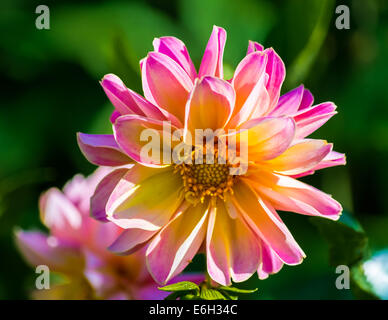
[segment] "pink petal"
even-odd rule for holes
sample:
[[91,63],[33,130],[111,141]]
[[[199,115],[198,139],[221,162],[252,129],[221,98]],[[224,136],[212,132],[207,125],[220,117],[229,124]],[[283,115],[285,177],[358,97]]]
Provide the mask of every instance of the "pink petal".
[[93,195],[90,200],[90,206],[91,216],[97,220],[102,222],[106,222],[110,221],[106,218],[106,205],[109,198],[114,189],[118,183],[128,170],[127,168],[121,168],[115,170],[103,178],[97,186]]
[[116,254],[123,255],[127,255],[132,253],[138,250],[145,245],[145,243],[158,231],[151,231],[139,229],[129,229],[123,231],[115,241],[109,246],[108,250]]
[[80,235],[83,231],[83,219],[82,214],[74,204],[59,190],[55,188],[51,188],[42,195],[39,200],[40,213],[43,223],[50,229],[52,234],[70,243],[79,243],[80,239]]
[[261,254],[262,262],[259,267],[258,270],[258,274],[260,279],[264,279],[266,278],[271,274],[278,273],[283,266],[283,263],[273,250],[267,245],[262,241],[261,242]]
[[77,273],[81,271],[84,263],[79,251],[76,247],[69,246],[65,244],[59,239],[55,237],[49,237],[40,232],[32,232],[18,231],[16,234],[16,243],[19,249],[28,262],[33,266],[44,265],[48,266],[52,271]]
[[231,85],[227,82],[223,80],[205,75],[201,80],[197,81],[192,92],[186,107],[186,111],[185,128],[191,132],[193,138],[195,133],[195,129],[211,129],[215,131],[218,129],[222,129],[228,121],[232,113],[235,100],[235,93]]
[[268,56],[268,61],[266,67],[266,72],[269,77],[266,87],[270,98],[270,102],[269,111],[270,111],[276,107],[280,94],[281,87],[285,77],[285,67],[283,62],[276,52],[271,48],[262,51]]
[[339,153],[335,151],[331,151],[322,161],[310,170],[301,173],[296,175],[291,176],[297,178],[312,174],[317,170],[335,166],[340,165],[345,165],[346,163],[346,158],[345,154]]
[[296,134],[295,138],[300,139],[304,138],[319,128],[325,123],[334,115],[338,112],[335,111],[336,107],[332,102],[327,102],[312,107],[303,109],[293,116],[297,126]]
[[223,55],[226,39],[226,31],[222,28],[213,25],[213,30],[204,53],[201,63],[198,76],[201,77],[208,75],[217,77],[223,79]]
[[77,138],[78,144],[82,152],[87,159],[87,160],[96,165],[105,166],[120,166],[134,162],[129,157],[122,152],[120,148],[117,144],[113,135],[97,135],[91,134],[77,133]]
[[113,127],[115,139],[122,150],[129,156],[137,162],[150,167],[159,167],[164,165],[171,164],[171,155],[173,148],[171,144],[171,139],[164,139],[172,134],[177,128],[171,126],[168,122],[164,122],[143,117],[136,115],[124,115],[117,119]]
[[163,37],[159,38],[155,38],[153,42],[154,50],[158,52],[162,53],[168,56],[178,63],[187,73],[189,75],[193,82],[197,76],[197,72],[196,71],[193,63],[189,55],[188,51],[186,47],[182,41],[174,37]]
[[[130,114],[135,114],[162,121],[167,119],[175,121],[174,117],[163,110],[161,110],[156,106],[146,100],[140,95],[133,91],[127,88],[121,80],[116,76],[112,74],[104,75],[103,81],[102,79],[101,84],[108,97],[117,110],[121,115]],[[116,117],[114,115],[114,120]]]
[[334,151],[331,151],[317,166],[313,168],[313,170],[317,170],[321,169],[335,166],[340,165],[345,165],[346,163],[346,158],[345,154]]
[[158,230],[164,226],[182,203],[182,180],[179,174],[174,174],[173,168],[159,169],[150,168],[140,165],[134,165],[121,179],[111,194],[106,206],[107,218],[120,227],[126,229],[141,229],[151,231]]
[[314,101],[314,98],[310,91],[308,89],[304,89],[303,97],[301,103],[299,107],[299,111],[303,110],[304,109],[308,108],[312,106]]
[[267,56],[259,52],[258,52],[247,55],[237,67],[234,76],[232,80],[232,84],[236,92],[236,103],[230,127],[236,127],[247,120],[253,118],[259,117],[266,113],[269,105],[269,96],[265,87],[266,73],[265,74],[267,60]]
[[302,85],[298,87],[281,96],[277,105],[274,110],[270,113],[270,116],[281,116],[283,115],[288,116],[292,115],[297,112],[301,104],[303,98],[304,92],[304,86]]
[[293,178],[285,176],[262,171],[252,175],[249,177],[251,185],[264,197],[269,200],[274,207],[279,210],[294,212],[306,215],[324,217],[334,220],[338,219],[342,211],[342,206],[329,195],[315,188]]
[[182,68],[180,65],[168,56],[164,54],[156,52],[150,52],[143,63],[142,72],[142,76],[143,90],[146,98],[152,103],[172,114],[177,117],[183,124],[185,107],[190,92],[193,86],[193,82],[187,73]]
[[241,219],[241,217],[231,218],[227,211],[225,206],[222,201],[218,201],[218,203],[211,209],[208,226],[207,237],[207,266],[209,274],[213,280],[223,285],[228,286],[232,284],[231,279],[235,282],[242,282],[246,280],[257,270],[259,262],[259,255],[260,249],[257,238]]
[[249,40],[247,52],[247,55],[253,52],[258,51],[263,51],[264,49],[264,47],[260,44],[257,42],[256,42]]
[[294,175],[302,173],[313,168],[325,158],[329,154],[332,149],[332,145],[323,140],[308,139],[304,139],[293,145],[279,156],[264,163],[264,165],[279,173],[286,175]]
[[121,116],[121,114],[116,110],[114,110],[111,115],[110,117],[110,121],[113,125],[114,124],[117,118]]
[[184,270],[184,269],[194,257],[201,245],[205,237],[207,216],[207,209],[208,203],[204,204],[198,204],[180,212],[158,233],[148,248],[146,253],[148,269],[155,280],[160,283],[165,283]]
[[284,263],[292,265],[301,263],[305,255],[302,250],[298,245],[285,225],[269,203],[266,202],[255,194],[251,188],[244,181],[240,181],[234,186],[235,203],[242,211],[245,219],[257,236],[261,238],[279,257]]

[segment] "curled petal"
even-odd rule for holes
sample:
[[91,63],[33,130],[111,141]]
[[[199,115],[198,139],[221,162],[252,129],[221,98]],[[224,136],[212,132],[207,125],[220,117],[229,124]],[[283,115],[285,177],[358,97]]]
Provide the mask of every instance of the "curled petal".
[[186,103],[193,85],[192,81],[188,74],[183,70],[181,66],[167,55],[157,52],[151,52],[144,61],[142,67],[142,77],[143,89],[146,99],[175,116],[183,123]]
[[285,225],[270,204],[261,199],[245,182],[239,181],[234,187],[236,205],[242,210],[244,218],[258,237],[260,237],[278,256],[284,263],[292,265],[301,263],[305,255],[302,250],[298,245]]
[[346,158],[345,154],[334,151],[331,151],[317,166],[313,168],[313,170],[317,170],[334,166],[341,165],[345,165],[346,163]]
[[90,200],[90,206],[91,216],[97,220],[104,222],[108,222],[106,211],[106,205],[109,198],[114,189],[118,183],[128,170],[127,168],[121,168],[115,170],[104,177],[97,186],[93,195]]
[[304,94],[304,86],[302,85],[298,87],[281,96],[277,105],[274,110],[270,113],[270,116],[280,116],[285,115],[287,116],[292,115],[297,112],[301,104]]
[[159,283],[165,283],[178,274],[191,262],[201,245],[205,237],[206,229],[206,223],[208,214],[207,203],[202,204],[198,204],[180,212],[158,233],[148,248],[146,253],[148,269],[155,280]]
[[293,178],[285,176],[262,171],[253,174],[249,177],[251,186],[254,186],[255,190],[271,202],[274,207],[279,210],[288,211],[313,216],[318,216],[328,218],[332,220],[338,220],[342,210],[342,206],[329,195],[315,188]]
[[[122,150],[133,159],[137,162],[150,167],[159,167],[167,164],[171,164],[171,154],[173,147],[171,144],[171,133],[176,130],[176,127],[172,127],[170,123],[157,120],[150,119],[136,115],[125,115],[117,119],[113,127],[115,139]],[[170,137],[169,140],[165,138]]]
[[263,51],[264,49],[264,47],[260,44],[257,42],[256,42],[249,40],[247,52],[247,55],[253,52],[258,51]]
[[283,263],[273,250],[267,245],[262,241],[261,242],[261,258],[262,260],[260,265],[257,271],[260,279],[265,279],[271,274],[278,273],[283,266]]
[[334,103],[330,102],[326,102],[312,107],[303,109],[293,116],[297,126],[296,134],[295,138],[300,139],[304,138],[319,128],[325,123],[334,115],[338,112],[335,111],[336,107]]
[[134,165],[121,179],[111,194],[106,205],[107,219],[113,222],[120,227],[126,229],[139,229],[151,231],[158,230],[167,223],[172,215],[178,208],[182,202],[182,180],[179,174],[174,174],[172,168],[160,169],[149,168],[141,165]]
[[201,63],[199,71],[199,78],[208,75],[217,77],[223,79],[223,55],[226,39],[226,31],[222,28],[213,25],[213,30],[204,53]]
[[115,139],[113,135],[97,135],[91,134],[77,133],[77,138],[78,144],[82,152],[87,159],[87,160],[96,165],[103,166],[119,166],[128,164],[134,162],[129,157],[122,152]]
[[302,100],[299,107],[299,111],[303,110],[304,109],[308,108],[312,106],[314,101],[314,98],[312,94],[308,89],[304,89]]
[[259,239],[256,236],[244,222],[240,216],[233,219],[231,217],[222,201],[218,201],[217,205],[212,208],[210,212],[207,235],[207,266],[209,274],[213,280],[223,285],[228,286],[232,284],[231,279],[235,282],[241,282],[246,280],[258,269],[260,248],[258,244]]
[[155,38],[153,42],[154,50],[158,52],[162,53],[168,56],[178,63],[187,73],[189,75],[193,82],[197,76],[197,72],[196,71],[193,63],[190,57],[187,49],[183,42],[175,37],[167,36],[168,37]]
[[236,92],[236,102],[231,122],[230,127],[235,127],[249,119],[259,117],[266,113],[269,105],[269,96],[265,86],[266,75],[265,70],[266,70],[267,56],[259,52],[255,52],[246,56],[237,67],[235,74],[232,80],[232,84]]
[[[101,82],[102,87],[120,115],[131,114],[135,114],[158,120],[168,120],[177,121],[174,116],[165,111],[160,109],[156,106],[149,102],[140,95],[126,87],[122,81],[116,76],[112,74],[107,74]],[[111,122],[114,123],[114,120],[118,117],[115,113],[112,117]]]
[[280,94],[281,87],[285,77],[285,67],[283,62],[276,52],[271,48],[262,51],[268,56],[268,61],[266,67],[266,72],[269,77],[266,87],[270,98],[270,102],[269,111],[270,111],[276,107]]
[[292,175],[292,177],[297,178],[312,174],[317,170],[335,166],[340,165],[345,165],[346,163],[346,158],[345,154],[334,151],[331,151],[325,158],[314,167],[311,169],[296,175]]
[[192,92],[186,107],[185,129],[190,131],[194,135],[196,129],[211,129],[213,130],[222,129],[228,121],[232,113],[235,100],[235,93],[232,86],[227,82],[223,80],[205,75],[201,80],[197,81]]
[[325,158],[332,150],[332,145],[323,140],[307,139],[294,144],[279,156],[271,160],[267,161],[264,165],[269,167],[275,171],[287,175],[296,175],[307,171],[313,168]]

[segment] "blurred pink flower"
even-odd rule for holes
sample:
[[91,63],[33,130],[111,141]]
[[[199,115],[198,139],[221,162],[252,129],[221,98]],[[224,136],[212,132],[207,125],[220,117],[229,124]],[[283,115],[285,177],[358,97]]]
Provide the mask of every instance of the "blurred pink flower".
[[[264,49],[259,43],[249,42],[247,54],[238,65],[232,79],[225,81],[223,74],[223,54],[226,38],[226,30],[215,26],[206,47],[198,74],[183,43],[174,37],[164,37],[153,40],[154,49],[140,62],[143,88],[145,98],[126,87],[116,75],[108,74],[101,81],[102,87],[115,108],[111,118],[114,135],[101,135],[77,134],[80,148],[89,161],[97,165],[118,166],[135,162],[132,169],[119,168],[105,177],[97,188],[92,200],[92,213],[96,219],[112,222],[125,230],[110,248],[113,252],[130,253],[147,244],[147,265],[155,280],[164,283],[182,271],[201,248],[206,250],[208,272],[213,280],[224,285],[247,280],[255,271],[261,279],[279,271],[284,263],[294,265],[301,263],[305,255],[275,210],[288,211],[337,220],[342,210],[341,205],[330,196],[296,179],[323,168],[345,164],[345,155],[332,150],[332,145],[323,140],[306,138],[334,115],[336,107],[331,101],[313,106],[313,95],[302,85],[282,95],[280,93],[285,76],[285,67],[281,59],[272,48]],[[185,133],[200,129],[237,129],[231,136],[248,149],[248,170],[243,176],[229,175],[232,163],[170,165],[162,160],[143,156],[141,150],[148,142],[140,138],[144,129],[154,129],[163,136],[165,121],[170,121],[174,129],[184,129]]]
[[[144,252],[140,251],[133,255],[124,257],[113,254],[106,249],[121,233],[121,229],[113,224],[105,224],[95,220],[89,216],[90,199],[97,184],[111,169],[101,167],[90,176],[86,178],[79,174],[65,185],[63,192],[56,188],[51,188],[41,196],[40,201],[41,220],[50,231],[49,236],[39,231],[16,231],[16,243],[25,258],[32,266],[47,265],[52,272],[59,273],[64,277],[63,283],[54,285],[48,290],[35,290],[33,296],[38,299],[163,299],[168,293],[158,290],[157,285],[147,271],[145,263]],[[197,275],[186,275],[178,277],[171,283],[185,280],[197,282],[203,281],[203,276]]]

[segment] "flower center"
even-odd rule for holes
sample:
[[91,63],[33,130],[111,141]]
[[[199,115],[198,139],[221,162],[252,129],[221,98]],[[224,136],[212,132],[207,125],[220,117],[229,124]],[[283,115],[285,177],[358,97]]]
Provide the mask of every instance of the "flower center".
[[202,164],[186,164],[184,163],[177,165],[175,170],[181,174],[184,186],[186,200],[193,203],[197,203],[199,201],[203,202],[206,196],[214,197],[218,197],[224,200],[227,192],[233,192],[232,187],[234,183],[235,176],[231,175],[230,172],[231,165],[229,164],[218,163],[215,158],[214,163],[206,163],[205,158]]

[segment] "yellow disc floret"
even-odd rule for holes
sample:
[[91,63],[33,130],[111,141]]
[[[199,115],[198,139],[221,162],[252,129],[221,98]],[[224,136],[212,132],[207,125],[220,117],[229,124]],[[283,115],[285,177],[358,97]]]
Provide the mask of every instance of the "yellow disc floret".
[[227,163],[218,163],[216,158],[213,163],[206,163],[205,158],[202,164],[195,163],[191,164],[184,163],[177,165],[175,170],[181,174],[183,181],[186,200],[195,203],[199,201],[203,202],[206,196],[214,197],[218,197],[225,200],[225,196],[228,192],[232,193],[232,188],[235,176],[230,175],[230,171],[231,165]]

